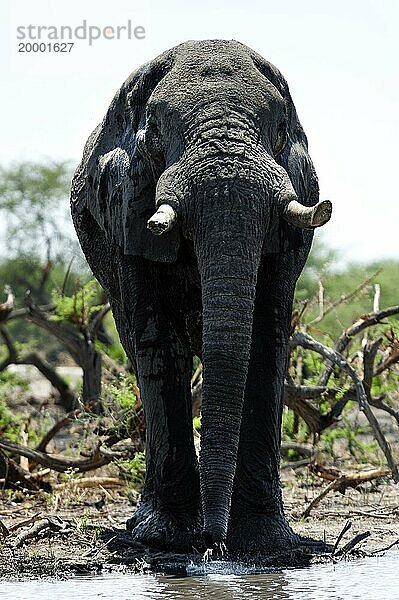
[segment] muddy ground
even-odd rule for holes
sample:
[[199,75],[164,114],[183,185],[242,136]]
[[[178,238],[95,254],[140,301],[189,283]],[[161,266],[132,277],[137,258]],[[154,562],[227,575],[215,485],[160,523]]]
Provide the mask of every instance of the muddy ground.
[[[96,574],[123,569],[136,572],[153,571],[185,574],[185,567],[190,561],[201,562],[202,555],[175,555],[148,549],[133,543],[125,530],[125,522],[135,508],[127,499],[124,488],[108,478],[114,476],[109,467],[95,477],[104,477],[88,483],[88,477],[58,484],[51,495],[42,492],[27,495],[2,491],[0,502],[0,578],[7,580],[37,577],[66,577],[78,574]],[[313,482],[305,467],[299,472],[283,470],[283,490],[287,514],[295,531],[301,535],[323,540],[333,545],[346,522],[350,521],[352,525],[340,544],[341,548],[358,534],[369,531],[371,535],[357,546],[357,554],[376,552],[399,541],[399,497],[397,485],[381,481],[364,484],[361,490],[349,489],[346,493],[332,492],[323,499],[307,518],[302,518],[301,513],[327,483]],[[302,548],[295,556],[274,557],[271,561],[262,561],[262,565],[305,565],[318,559]]]

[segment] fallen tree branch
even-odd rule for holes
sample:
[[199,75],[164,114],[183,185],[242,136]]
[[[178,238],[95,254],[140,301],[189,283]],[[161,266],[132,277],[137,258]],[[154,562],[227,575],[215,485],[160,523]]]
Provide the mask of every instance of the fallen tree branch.
[[64,489],[72,485],[81,488],[90,488],[94,487],[96,488],[100,486],[107,488],[116,488],[124,486],[125,482],[118,478],[112,477],[107,477],[85,477],[73,479],[70,481],[54,485],[53,488],[56,489]]
[[35,513],[35,514],[12,525],[8,528],[9,532],[10,533],[11,533],[22,527],[25,527],[30,525],[36,520],[40,513]]
[[376,467],[364,468],[360,470],[355,469],[346,471],[345,473],[333,467],[327,467],[313,462],[309,467],[309,469],[312,473],[325,480],[331,481],[335,481],[344,475],[347,480],[340,491],[345,491],[345,487],[356,487],[361,484],[367,482],[383,477],[389,476],[389,469],[382,467]]
[[399,545],[399,539],[396,540],[387,546],[380,549],[374,551],[369,554],[371,556],[378,554],[382,552],[385,552],[389,550],[394,547],[394,546]]
[[0,448],[13,453],[19,456],[24,456],[36,463],[44,466],[59,472],[64,472],[70,469],[75,469],[82,472],[96,469],[109,463],[111,459],[102,455],[97,450],[92,457],[85,459],[78,458],[70,459],[63,457],[58,457],[41,452],[14,443],[2,437],[0,439]]
[[312,500],[306,509],[302,512],[301,517],[305,518],[309,516],[314,507],[318,505],[325,496],[331,491],[337,491],[344,493],[347,487],[356,487],[363,483],[388,475],[389,471],[383,468],[373,468],[360,471],[345,473],[333,468],[328,468],[315,464],[310,464],[309,468],[311,472],[322,478],[331,481],[322,492]]

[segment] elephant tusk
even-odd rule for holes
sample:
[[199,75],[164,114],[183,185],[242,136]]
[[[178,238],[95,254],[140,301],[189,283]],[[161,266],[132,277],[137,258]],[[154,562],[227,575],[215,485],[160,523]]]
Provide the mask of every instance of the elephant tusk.
[[176,212],[173,207],[168,204],[161,204],[158,209],[154,214],[147,222],[147,227],[153,234],[157,235],[161,235],[172,229],[176,222],[177,218]]
[[292,200],[287,205],[282,216],[289,223],[295,226],[303,228],[314,228],[322,226],[330,220],[332,209],[332,203],[328,200],[321,201],[314,206],[308,207],[301,204],[297,200]]

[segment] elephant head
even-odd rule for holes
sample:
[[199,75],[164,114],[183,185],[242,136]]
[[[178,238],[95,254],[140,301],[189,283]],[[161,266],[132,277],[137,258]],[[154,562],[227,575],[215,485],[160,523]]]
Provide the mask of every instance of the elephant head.
[[75,176],[72,195],[73,212],[78,213],[88,210],[109,238],[117,242],[125,254],[142,256],[153,261],[174,262],[177,258],[182,236],[189,241],[197,258],[202,290],[203,318],[203,358],[204,370],[200,470],[205,539],[209,545],[222,542],[226,536],[238,445],[246,375],[248,367],[257,274],[261,257],[273,253],[287,253],[311,246],[312,228],[325,223],[330,218],[331,206],[328,200],[319,204],[317,179],[307,150],[307,140],[298,119],[286,82],[278,70],[250,49],[238,42],[214,40],[206,42],[188,42],[170,50],[135,72],[117,93],[103,121],[89,139],[83,160]]

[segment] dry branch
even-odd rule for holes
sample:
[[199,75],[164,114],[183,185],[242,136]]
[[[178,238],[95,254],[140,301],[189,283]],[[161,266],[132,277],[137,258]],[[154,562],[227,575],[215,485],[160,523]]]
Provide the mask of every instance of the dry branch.
[[198,417],[201,411],[202,397],[202,385],[203,381],[201,376],[197,383],[193,386],[191,391],[192,399],[192,417]]
[[390,366],[399,359],[399,350],[398,352],[398,356],[393,356],[393,361],[388,359],[383,363],[383,368],[375,370],[374,365],[377,352],[383,338],[379,338],[373,342],[368,342],[363,351],[363,383],[369,404],[386,412],[395,418],[399,426],[399,412],[385,403],[384,404],[383,397],[373,398],[371,395],[372,382],[374,377]]
[[4,539],[6,537],[10,534],[10,532],[9,530],[4,523],[0,520],[0,532]]
[[398,468],[393,458],[390,446],[385,437],[374,414],[371,409],[362,383],[355,370],[351,366],[342,354],[325,346],[308,335],[298,331],[292,338],[291,343],[292,347],[299,345],[309,350],[316,352],[332,363],[339,365],[344,372],[352,379],[357,396],[360,410],[363,411],[373,431],[375,437],[386,458],[388,465],[391,470],[393,479],[397,484],[399,481],[399,473]]
[[0,329],[0,334],[4,341],[8,351],[8,357],[5,358],[0,365],[0,372],[4,370],[9,366],[14,363],[17,358],[18,354],[12,339],[9,333],[6,328],[2,326]]
[[389,471],[383,468],[374,468],[344,473],[336,469],[323,467],[322,465],[312,464],[308,467],[313,473],[326,480],[330,481],[326,488],[317,496],[312,500],[306,509],[302,512],[301,517],[305,518],[309,516],[313,508],[318,505],[325,496],[331,491],[337,491],[344,493],[347,487],[356,487],[361,484],[388,475]]
[[[348,401],[357,400],[355,388],[351,388],[345,392],[339,400],[335,402],[330,411],[326,414],[321,414],[319,407],[314,405],[310,400],[330,399],[335,400],[337,393],[342,391],[338,388],[329,388],[322,386],[313,386],[295,385],[286,382],[284,388],[284,404],[304,420],[313,434],[319,434],[338,420]],[[192,390],[192,409],[193,417],[200,415],[202,395],[202,380],[201,378]],[[378,408],[383,408],[380,405],[380,399],[373,399],[370,403],[378,402]],[[387,412],[395,411],[389,408]]]
[[348,469],[345,473],[333,467],[327,467],[313,462],[309,467],[310,471],[322,479],[330,481],[335,481],[344,475],[347,481],[343,487],[342,492],[347,487],[356,487],[360,484],[379,478],[389,476],[389,470],[383,467],[378,467],[362,468],[361,470],[355,469]]
[[14,307],[14,295],[12,290],[10,286],[6,285],[4,289],[4,290],[7,295],[7,297],[6,302],[0,304],[0,322],[3,322],[7,320]]
[[387,546],[374,551],[369,554],[369,556],[371,556],[384,552],[386,552],[394,547],[394,546],[399,545],[399,539],[396,540]]
[[110,458],[103,456],[98,451],[94,453],[92,457],[83,459],[76,458],[72,459],[51,455],[16,444],[0,437],[0,449],[13,453],[19,456],[24,456],[34,462],[59,472],[64,472],[70,469],[75,469],[82,472],[96,469],[110,462]]
[[26,531],[21,532],[16,538],[14,543],[14,547],[18,548],[25,544],[28,540],[33,539],[38,536],[41,532],[48,531],[58,531],[65,528],[66,524],[60,519],[56,518],[51,518],[47,517],[42,519],[41,519],[35,523]]
[[191,379],[191,388],[193,388],[197,381],[199,377],[202,373],[203,369],[203,367],[202,363],[199,363]]
[[346,522],[343,528],[339,534],[334,545],[332,553],[334,555],[336,552],[338,548],[339,544],[343,537],[352,526],[352,524],[349,520],[348,522]]
[[58,392],[60,402],[66,411],[70,411],[77,407],[78,401],[76,394],[72,391],[67,383],[58,374],[55,369],[54,369],[36,352],[32,352],[18,359],[15,364],[23,364],[35,366],[39,372],[43,375]]
[[39,513],[35,513],[35,514],[12,525],[8,528],[9,532],[10,533],[11,533],[22,527],[25,527],[30,525],[35,522],[35,521],[39,515]]
[[383,396],[376,398],[370,398],[369,403],[372,406],[386,412],[396,419],[399,427],[399,411],[394,409],[383,401]]
[[342,482],[343,482],[346,476],[342,476],[338,479],[333,481],[329,484],[327,486],[320,494],[313,499],[305,510],[301,514],[301,518],[305,518],[309,516],[313,508],[319,504],[324,497],[332,490],[337,490]]
[[[386,318],[394,315],[399,314],[399,305],[396,305],[383,310],[376,313],[372,313],[364,315],[343,333],[338,340],[335,346],[335,351],[341,353],[346,349],[353,337],[365,329],[378,324]],[[320,376],[318,383],[318,385],[325,386],[327,384],[332,372],[334,362],[330,361]]]
[[355,548],[359,543],[367,538],[371,535],[371,531],[367,531],[357,535],[345,545],[342,549],[337,551],[334,556],[341,556],[346,554]]
[[395,345],[395,346],[392,350],[391,354],[377,367],[374,373],[374,377],[379,375],[384,371],[393,365],[399,362],[399,344],[397,341]]
[[307,466],[311,463],[312,458],[307,458],[301,460],[289,462],[285,462],[280,465],[281,470],[282,469],[291,469],[295,470],[302,467]]
[[107,488],[117,488],[125,485],[121,479],[113,477],[107,477],[87,477],[77,478],[72,480],[68,482],[57,484],[53,487],[56,489],[64,489],[72,485],[81,488],[91,488],[93,487],[97,488],[100,486]]

